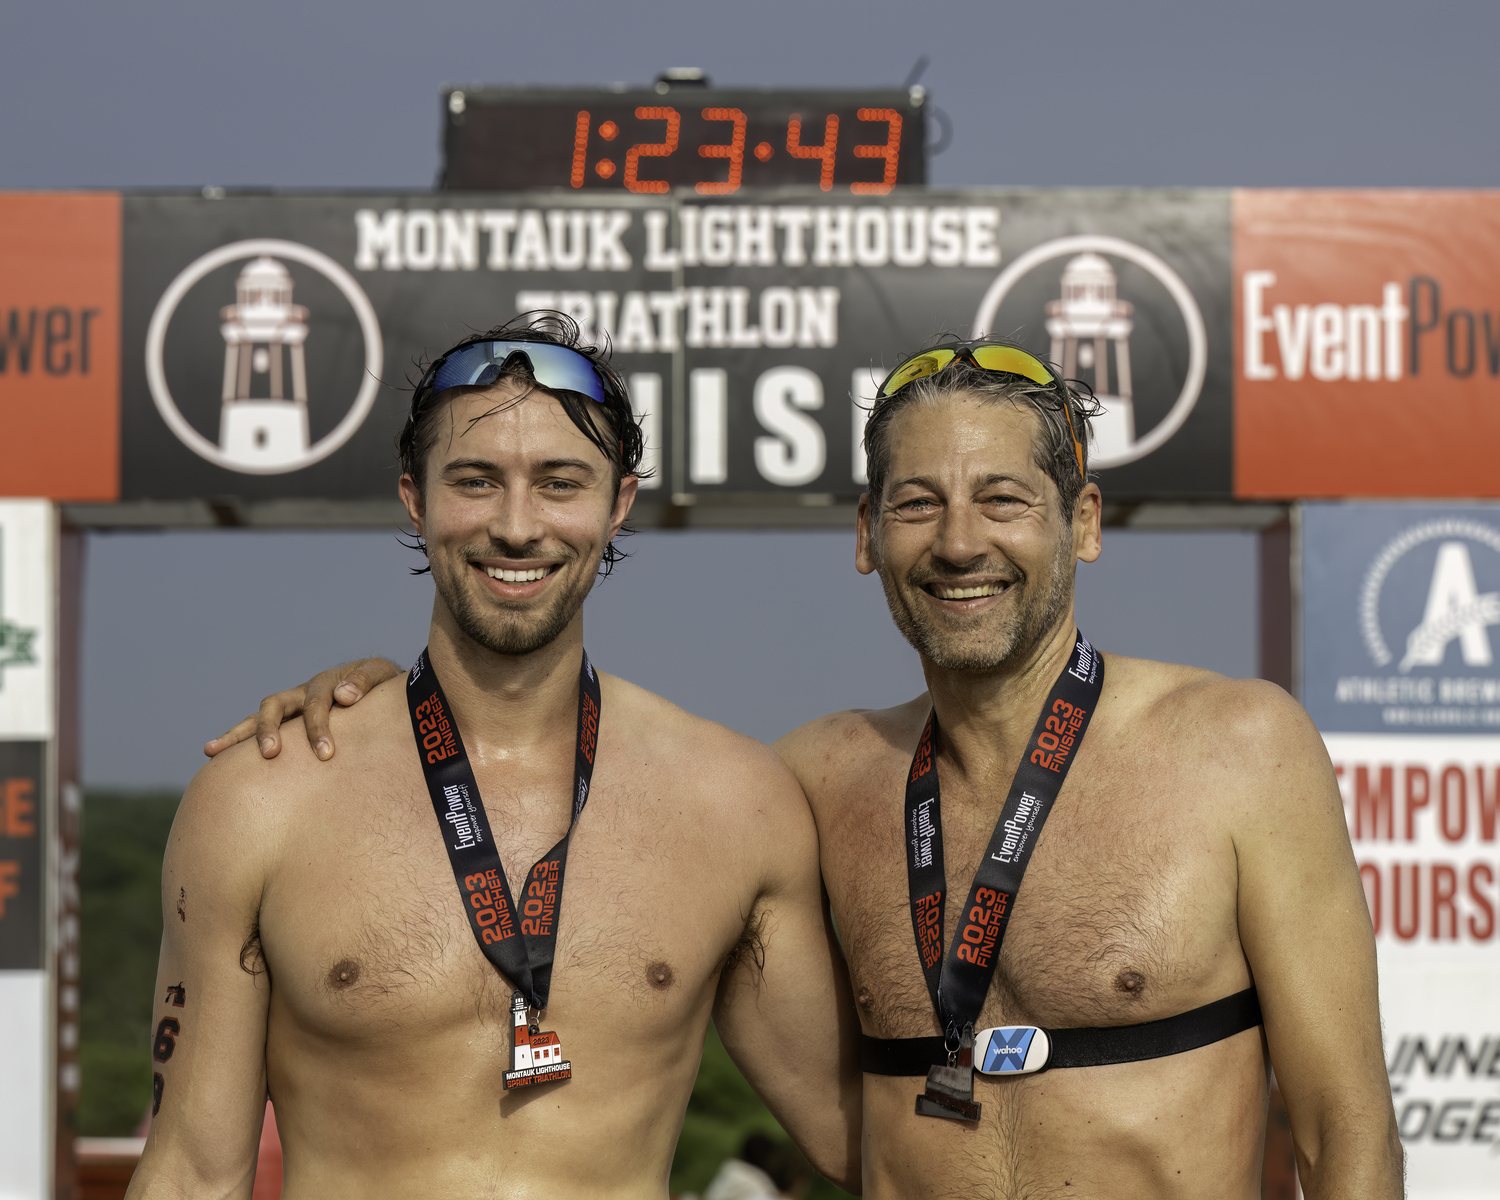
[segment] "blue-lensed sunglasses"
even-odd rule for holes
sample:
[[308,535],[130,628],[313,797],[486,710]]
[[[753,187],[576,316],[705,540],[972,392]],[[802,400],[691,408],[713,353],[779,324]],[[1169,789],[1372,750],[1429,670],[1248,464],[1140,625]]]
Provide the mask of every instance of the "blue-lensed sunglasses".
[[495,382],[517,358],[526,365],[538,385],[549,390],[563,389],[576,392],[602,404],[613,389],[587,357],[567,347],[545,342],[486,340],[459,347],[434,362],[413,394],[412,413],[415,417],[421,406],[432,394],[457,386],[487,386]]

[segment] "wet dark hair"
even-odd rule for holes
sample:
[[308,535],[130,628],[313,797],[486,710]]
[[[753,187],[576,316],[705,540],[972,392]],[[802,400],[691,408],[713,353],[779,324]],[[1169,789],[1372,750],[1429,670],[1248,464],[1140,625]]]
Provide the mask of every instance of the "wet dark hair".
[[[518,402],[535,389],[556,398],[579,431],[602,452],[613,468],[615,497],[624,475],[643,475],[640,465],[644,452],[643,436],[622,380],[609,365],[609,347],[584,342],[577,322],[562,312],[540,310],[521,314],[500,326],[467,338],[431,360],[420,362],[424,377],[415,390],[412,409],[396,441],[400,471],[411,476],[421,494],[425,494],[427,456],[440,436],[442,415],[449,401],[459,396],[488,389],[493,383],[478,387],[453,387],[437,393],[423,386],[435,362],[473,344],[489,341],[547,342],[572,350],[590,360],[605,386],[603,402],[571,390],[547,388],[537,383],[522,363],[513,366],[495,379],[511,378],[523,384],[527,391],[474,418],[472,424]],[[600,575],[609,576],[615,563],[628,556],[611,541],[602,552]],[[426,555],[425,542],[417,536],[412,546]],[[625,536],[635,531],[627,525],[619,532]],[[413,570],[416,574],[426,573],[428,567]],[[602,415],[604,430],[595,419]]]
[[[1036,413],[1039,428],[1033,443],[1034,462],[1056,485],[1065,515],[1072,517],[1085,483],[1089,450],[1089,419],[1103,410],[1087,383],[1063,379],[1060,369],[1049,363],[1045,364],[1056,382],[1043,386],[1024,376],[982,369],[959,357],[938,372],[912,381],[889,396],[876,398],[871,407],[864,434],[869,495],[878,503],[888,476],[891,447],[890,426],[896,414],[910,406],[960,392],[988,401],[1008,402]],[[1068,418],[1083,450],[1085,475],[1081,476]],[[945,336],[923,349],[936,349],[959,343],[957,337]],[[987,340],[992,344],[1015,345],[998,339]]]

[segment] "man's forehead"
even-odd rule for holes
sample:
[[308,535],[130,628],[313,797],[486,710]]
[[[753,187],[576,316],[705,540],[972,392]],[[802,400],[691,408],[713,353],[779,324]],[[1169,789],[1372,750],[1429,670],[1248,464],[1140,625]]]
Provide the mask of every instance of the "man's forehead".
[[1027,405],[958,393],[916,402],[896,413],[890,428],[890,469],[892,480],[921,475],[931,475],[961,467],[967,473],[998,473],[1029,477],[1042,473],[1035,460],[1035,443],[1040,430],[1038,417]]
[[547,456],[547,449],[566,449],[569,455],[606,462],[604,454],[574,423],[558,397],[540,388],[504,378],[488,388],[455,396],[448,403],[450,436],[439,439],[434,448],[442,458],[469,457],[481,446],[490,456],[504,454],[530,458]]

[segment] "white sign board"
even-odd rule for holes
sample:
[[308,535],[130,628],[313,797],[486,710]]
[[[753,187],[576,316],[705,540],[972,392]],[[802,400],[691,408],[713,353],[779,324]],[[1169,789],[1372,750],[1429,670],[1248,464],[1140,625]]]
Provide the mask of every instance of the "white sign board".
[[1500,505],[1316,504],[1299,508],[1301,584],[1301,697],[1323,733],[1338,779],[1376,937],[1386,1058],[1412,1200],[1494,1200],[1500,1189],[1500,699]]

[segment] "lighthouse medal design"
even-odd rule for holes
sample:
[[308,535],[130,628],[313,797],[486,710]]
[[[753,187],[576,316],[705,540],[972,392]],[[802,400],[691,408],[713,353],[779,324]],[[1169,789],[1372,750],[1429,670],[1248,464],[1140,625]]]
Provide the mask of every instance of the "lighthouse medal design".
[[528,1022],[528,1010],[524,993],[515,991],[511,1000],[513,1020],[512,1041],[512,1069],[503,1075],[504,1088],[509,1090],[540,1083],[563,1081],[571,1078],[571,1063],[563,1058],[559,1038],[555,1032],[539,1030]]

